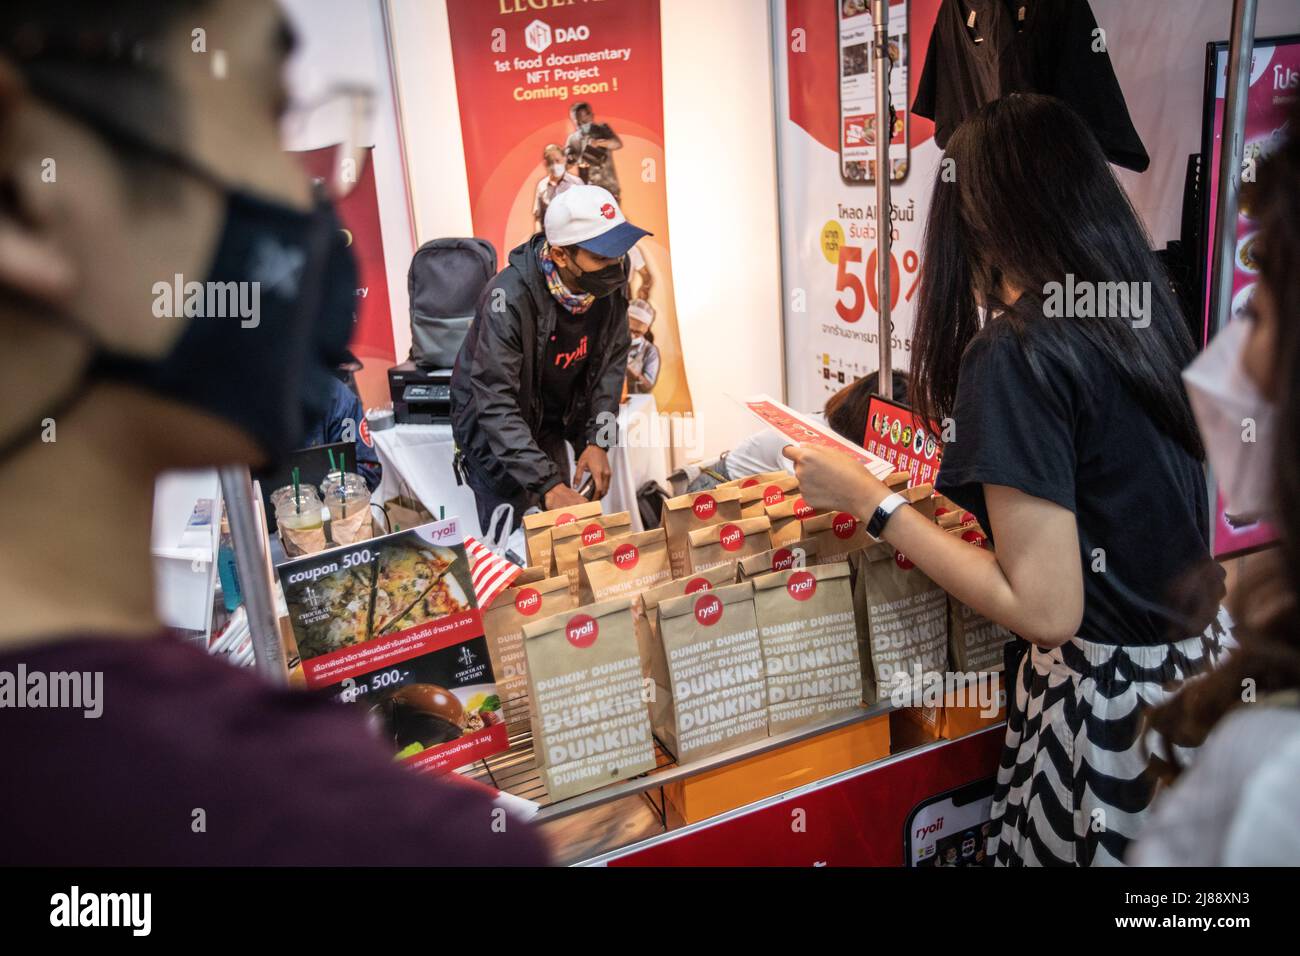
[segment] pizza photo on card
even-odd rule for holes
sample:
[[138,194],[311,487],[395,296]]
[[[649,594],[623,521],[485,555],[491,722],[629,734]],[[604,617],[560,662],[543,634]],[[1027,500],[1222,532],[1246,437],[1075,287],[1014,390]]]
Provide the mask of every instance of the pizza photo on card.
[[361,706],[380,734],[391,740],[397,757],[420,770],[445,771],[507,748],[508,742],[492,667],[459,523],[451,518],[286,562],[276,567],[308,688],[328,690],[340,702]]

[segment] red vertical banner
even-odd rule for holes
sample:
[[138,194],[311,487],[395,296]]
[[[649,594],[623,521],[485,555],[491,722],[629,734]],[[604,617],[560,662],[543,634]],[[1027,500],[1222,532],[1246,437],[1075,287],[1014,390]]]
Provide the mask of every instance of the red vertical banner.
[[[544,151],[553,144],[565,154],[565,176],[597,182],[615,192],[629,221],[654,233],[635,246],[632,296],[648,300],[654,315],[651,331],[662,362],[653,391],[660,411],[684,413],[692,409],[677,325],[670,257],[664,168],[661,38],[659,0],[600,0],[538,10],[527,0],[447,0],[447,5],[474,232],[495,244],[502,265],[511,250],[539,231],[534,204],[548,174]],[[603,148],[588,150],[572,109],[578,104],[589,105],[595,138],[619,144],[608,151],[612,164],[603,161]]]
[[[356,376],[363,403],[368,408],[383,405],[390,399],[387,372],[396,360],[392,320],[380,223],[374,167],[367,156],[354,185],[335,205],[348,244],[354,255],[358,270],[358,285],[355,291],[356,322],[350,347],[364,367]],[[332,176],[336,147],[327,147],[299,153],[309,175],[322,179]]]

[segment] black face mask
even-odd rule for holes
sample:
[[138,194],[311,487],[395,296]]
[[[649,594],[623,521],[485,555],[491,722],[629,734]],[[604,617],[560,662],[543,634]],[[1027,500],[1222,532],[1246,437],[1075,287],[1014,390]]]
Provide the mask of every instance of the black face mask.
[[[183,288],[179,305],[190,321],[170,351],[160,358],[142,358],[103,346],[94,332],[72,317],[54,316],[92,342],[91,359],[80,381],[36,418],[36,422],[66,411],[81,399],[87,382],[112,380],[139,387],[222,418],[254,438],[270,465],[301,444],[309,426],[328,412],[333,369],[348,358],[347,347],[353,326],[357,268],[331,204],[319,193],[313,210],[303,211],[226,186],[184,157],[157,146],[71,104],[58,104],[112,140],[122,141],[220,189],[226,195],[225,223],[194,308]],[[41,433],[35,424],[0,442],[0,462]],[[255,313],[230,308],[232,301],[245,306],[255,303]],[[174,311],[177,296],[168,294]]]
[[345,360],[353,323],[357,270],[331,205],[323,199],[308,213],[238,192],[228,194],[225,223],[204,288],[204,306],[213,301],[208,289],[245,288],[242,304],[256,304],[252,318],[247,308],[227,316],[194,315],[169,353],[158,359],[142,359],[98,346],[87,377],[115,380],[147,389],[169,399],[212,413],[252,436],[272,463],[300,444],[309,427],[327,413],[334,368]]
[[600,298],[608,296],[624,285],[626,277],[622,260],[596,271],[580,271],[575,259],[571,265],[576,274],[574,283],[579,290]]

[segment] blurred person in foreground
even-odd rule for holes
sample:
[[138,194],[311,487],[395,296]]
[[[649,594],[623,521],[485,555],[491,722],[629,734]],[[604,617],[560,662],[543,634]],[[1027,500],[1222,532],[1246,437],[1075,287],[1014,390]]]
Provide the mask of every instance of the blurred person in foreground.
[[[9,500],[0,570],[0,753],[12,772],[0,792],[0,841],[10,864],[541,864],[547,856],[538,834],[513,820],[504,828],[488,795],[403,770],[355,712],[314,696],[273,687],[168,636],[156,616],[150,538],[154,479],[163,470],[242,462],[260,466],[299,444],[307,422],[327,412],[332,370],[347,345],[356,275],[329,204],[314,197],[305,171],[280,148],[279,120],[287,99],[280,76],[293,39],[272,0],[145,0],[127,5],[90,0],[45,0],[6,11],[0,35],[0,491]],[[260,289],[258,320],[158,315],[153,286],[174,277]],[[216,78],[208,57],[191,51],[191,31],[200,26],[227,58],[226,77]],[[63,691],[80,690],[80,707],[33,706],[41,682],[51,694],[61,673]]]
[[[955,182],[937,176],[927,225],[911,364],[912,404],[921,421],[943,422],[945,438],[937,489],[974,514],[989,536],[990,551],[950,536],[846,455],[809,446],[788,447],[807,503],[854,513],[953,597],[1020,637],[1016,662],[1008,665],[1008,720],[993,802],[989,853],[999,865],[1112,865],[1121,863],[1154,795],[1158,773],[1140,732],[1146,711],[1170,698],[1181,682],[1210,668],[1231,645],[1230,620],[1221,606],[1223,573],[1208,552],[1209,512],[1202,461],[1205,451],[1179,374],[1195,353],[1191,337],[1141,225],[1092,132],[1067,105],[1051,97],[1017,93],[986,105],[955,130],[944,154],[955,163]],[[1137,289],[1097,310],[1060,302],[1065,290]]]
[[1171,700],[1151,713],[1149,723],[1164,739],[1188,747],[1202,745],[1189,767],[1167,754],[1175,784],[1161,795],[1129,858],[1134,864],[1193,866],[1236,865],[1295,866],[1300,859],[1300,514],[1285,504],[1300,500],[1300,457],[1293,440],[1300,431],[1300,142],[1300,107],[1292,110],[1288,132],[1278,149],[1261,164],[1255,183],[1243,186],[1242,210],[1258,222],[1259,281],[1244,318],[1231,321],[1185,375],[1213,470],[1228,506],[1235,512],[1269,520],[1279,533],[1278,547],[1244,558],[1243,580],[1230,596],[1239,647],[1214,671],[1188,684]]

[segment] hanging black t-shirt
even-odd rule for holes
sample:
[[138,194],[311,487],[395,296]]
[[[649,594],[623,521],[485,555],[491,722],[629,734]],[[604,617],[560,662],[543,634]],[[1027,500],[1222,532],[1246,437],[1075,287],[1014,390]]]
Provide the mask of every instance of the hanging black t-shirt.
[[1094,132],[1108,158],[1118,165],[1141,172],[1150,164],[1147,152],[1133,124],[1088,0],[943,0],[932,34],[912,111],[935,122],[935,143],[943,149],[956,126],[986,103],[1015,92],[1035,92],[1060,98],[1076,110]]
[[554,331],[548,340],[542,372],[543,426],[549,431],[558,431],[562,428],[565,412],[569,408],[574,388],[585,380],[585,375],[593,350],[592,329],[599,327],[599,323],[591,321],[592,313],[604,306],[605,302],[597,301],[588,312],[575,315],[562,308],[557,310],[558,320]]
[[1208,550],[1208,500],[1203,468],[1185,449],[1157,427],[1123,384],[1102,351],[1086,338],[1075,319],[1045,319],[1040,313],[1026,318],[1023,340],[1005,317],[993,318],[969,345],[961,361],[954,413],[955,439],[946,444],[937,488],[975,515],[992,536],[982,485],[1006,485],[1070,510],[1076,515],[1086,603],[1078,637],[1106,644],[1156,644],[1195,635],[1209,625],[1222,593],[1223,571],[1213,563]]

